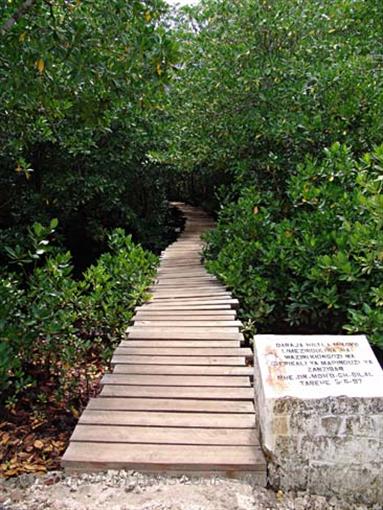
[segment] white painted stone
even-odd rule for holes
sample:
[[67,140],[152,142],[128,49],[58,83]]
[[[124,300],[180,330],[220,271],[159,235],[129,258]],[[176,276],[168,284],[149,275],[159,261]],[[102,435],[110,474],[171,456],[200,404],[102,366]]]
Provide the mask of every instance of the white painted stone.
[[369,398],[374,397],[383,397],[383,372],[375,357],[366,337],[362,335],[355,336],[343,335],[336,336],[270,335],[258,335],[255,340],[261,374],[266,398],[279,398],[288,396],[298,398],[323,398],[333,396],[341,396]]
[[308,490],[319,494],[358,499],[367,503],[383,503],[383,373],[365,336],[291,335],[257,335],[254,342],[256,406],[262,444],[269,461],[269,481],[273,486],[286,490]]

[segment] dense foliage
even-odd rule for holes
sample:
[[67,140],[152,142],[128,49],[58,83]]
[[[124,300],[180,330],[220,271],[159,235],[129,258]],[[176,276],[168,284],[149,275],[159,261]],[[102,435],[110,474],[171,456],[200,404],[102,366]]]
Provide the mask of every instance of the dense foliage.
[[1,404],[14,402],[27,394],[31,403],[37,405],[44,392],[62,402],[75,401],[79,393],[72,385],[88,377],[87,372],[100,368],[100,361],[108,359],[113,343],[130,320],[134,306],[141,300],[153,274],[156,259],[134,242],[158,252],[168,241],[172,219],[166,200],[162,169],[147,157],[148,148],[155,144],[157,125],[161,119],[169,72],[177,58],[176,45],[163,18],[168,6],[161,0],[49,0],[9,0],[0,5],[0,364]]
[[169,198],[184,199],[207,206],[218,218],[218,228],[208,236],[207,264],[241,299],[241,314],[258,331],[366,332],[373,343],[383,346],[382,218],[383,148],[383,13],[380,0],[208,0],[170,15],[163,0],[7,0],[0,8],[0,390],[10,404],[29,387],[36,396],[43,377],[58,399],[77,395],[71,385],[92,370],[94,359],[107,358],[114,341],[130,319],[133,307],[143,298],[157,259],[136,243],[158,253],[168,240],[171,217],[166,203]]
[[382,148],[383,97],[382,54],[383,12],[378,0],[337,0],[330,2],[315,0],[238,0],[207,0],[195,8],[186,9],[179,18],[178,36],[182,42],[183,61],[172,89],[167,135],[169,142],[168,149],[157,154],[158,161],[172,161],[184,178],[177,181],[179,192],[218,211],[218,229],[208,237],[208,266],[241,298],[243,318],[251,319],[254,328],[261,331],[344,332],[367,332],[373,342],[383,345],[382,260]]
[[374,153],[365,155],[361,161],[355,161],[346,146],[334,144],[320,160],[307,159],[290,179],[287,190],[288,199],[283,203],[272,193],[260,193],[255,189],[245,188],[237,201],[227,206],[220,215],[219,227],[208,236],[207,254],[211,260],[207,266],[240,296],[245,317],[252,320],[260,330],[286,331],[290,325],[290,331],[337,333],[344,328],[350,332],[367,332],[372,340],[383,347],[383,193],[383,147],[378,148]]
[[[37,223],[29,232],[34,244],[45,248],[30,251],[22,260],[17,260],[18,271],[8,272],[0,280],[0,392],[3,402],[6,398],[10,404],[19,393],[28,389],[31,397],[34,393],[39,398],[47,398],[46,389],[60,401],[75,401],[77,396],[76,389],[81,382],[80,369],[85,368],[83,375],[86,379],[88,374],[86,369],[93,370],[92,359],[108,358],[131,318],[134,309],[145,297],[145,290],[154,276],[158,258],[132,242],[122,229],[117,229],[109,235],[110,251],[101,256],[95,265],[89,267],[80,281],[74,279],[70,253],[51,248],[48,238],[54,227],[54,222],[48,229]],[[41,251],[45,251],[44,260],[37,262],[42,256]]]
[[[117,226],[127,228],[136,239],[155,249],[163,245],[162,233],[168,219],[160,170],[147,159],[146,152],[153,142],[156,123],[161,115],[161,103],[168,77],[168,70],[176,56],[176,47],[160,18],[167,8],[161,0],[132,1],[116,0],[79,1],[56,0],[46,1],[35,1],[12,28],[0,35],[0,189],[0,239],[6,244],[14,245],[25,237],[27,226],[36,221],[46,223],[53,217],[58,217],[63,244],[72,250],[76,263],[83,267],[105,248],[108,230]],[[24,3],[20,0],[9,0],[0,7],[0,27]]]
[[[249,184],[283,194],[289,176],[308,154],[317,155],[337,141],[351,146],[358,156],[380,142],[383,123],[383,103],[382,54],[383,12],[379,0],[336,0],[329,2],[317,0],[241,0],[234,2],[227,0],[207,1],[181,18],[178,36],[182,42],[183,65],[179,70],[170,95],[171,102],[168,126],[169,150],[161,156],[175,162],[180,169],[192,170],[195,177],[210,183],[214,174],[217,182],[227,182],[228,176],[241,187]],[[210,187],[204,191],[211,194],[215,191]]]

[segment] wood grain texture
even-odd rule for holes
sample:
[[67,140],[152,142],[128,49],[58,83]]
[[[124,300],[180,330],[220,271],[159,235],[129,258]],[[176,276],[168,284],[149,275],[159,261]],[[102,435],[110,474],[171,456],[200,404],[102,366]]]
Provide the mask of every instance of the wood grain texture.
[[64,468],[69,471],[89,471],[111,469],[131,469],[144,471],[205,472],[235,473],[246,472],[257,473],[261,480],[266,480],[266,463],[259,444],[255,421],[252,375],[253,369],[246,364],[252,357],[252,349],[240,347],[244,340],[236,314],[239,303],[222,284],[201,265],[202,242],[199,235],[214,224],[202,210],[180,204],[180,208],[187,219],[185,229],[179,239],[162,252],[157,276],[149,291],[149,300],[135,310],[133,325],[127,325],[126,335],[114,352],[111,363],[113,371],[102,378],[100,395],[90,400],[74,431],[62,461]]
[[121,355],[113,355],[111,362],[112,365],[121,364],[142,364],[149,365],[147,364],[160,365],[185,365],[206,366],[210,366],[214,365],[219,366],[245,366],[245,357],[230,357],[198,356],[149,356],[131,355],[127,356]]
[[126,444],[132,443],[145,444],[178,444],[185,445],[189,444],[198,445],[206,445],[259,446],[258,438],[253,428],[245,429],[202,428],[160,427],[126,426],[122,426],[84,425],[80,424],[76,429],[71,437],[71,441],[80,441],[113,443]]
[[[253,423],[254,404],[250,401],[203,400],[183,399],[130,398],[118,397],[99,397],[90,400],[87,407],[88,410],[119,411],[145,411],[149,413],[158,412],[167,412],[174,417],[174,413],[182,413],[186,412],[193,413],[220,413],[225,415],[230,414],[249,414],[251,420],[245,423]],[[231,423],[231,426],[238,426],[237,415]],[[143,424],[138,419],[138,424]]]
[[143,398],[147,397],[156,398],[170,398],[175,397],[185,399],[198,399],[249,400],[253,398],[253,388],[248,388],[212,387],[205,387],[157,386],[119,385],[104,385],[100,394],[105,397],[107,396],[116,397],[138,397]]
[[265,461],[261,450],[252,446],[223,446],[219,447],[207,445],[143,445],[97,443],[97,448],[93,442],[71,442],[69,447],[63,458],[63,467],[81,470],[132,469],[143,471],[195,471],[265,471]]
[[192,411],[182,412],[159,412],[108,410],[86,410],[81,417],[79,421],[80,424],[96,425],[125,426],[133,425],[142,426],[180,427],[227,428],[250,428],[254,427],[254,413],[224,413],[196,412]]
[[106,385],[131,385],[154,386],[161,386],[178,387],[182,386],[191,387],[198,387],[202,386],[215,387],[250,387],[250,382],[248,377],[220,376],[206,376],[196,375],[190,376],[182,375],[146,375],[118,374],[115,373],[111,374],[106,374],[102,379],[101,384]]
[[250,377],[253,373],[253,368],[246,366],[209,366],[199,365],[195,366],[191,365],[149,365],[141,364],[137,365],[131,364],[115,364],[113,373],[136,374],[149,374],[172,375],[216,375],[245,376]]

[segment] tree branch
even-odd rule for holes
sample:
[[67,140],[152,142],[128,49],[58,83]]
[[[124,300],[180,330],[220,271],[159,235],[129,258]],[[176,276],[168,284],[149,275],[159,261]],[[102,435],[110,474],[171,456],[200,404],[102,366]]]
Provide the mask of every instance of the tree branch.
[[13,16],[6,21],[0,28],[0,33],[4,33],[11,29],[14,24],[36,3],[36,0],[25,0],[20,7]]

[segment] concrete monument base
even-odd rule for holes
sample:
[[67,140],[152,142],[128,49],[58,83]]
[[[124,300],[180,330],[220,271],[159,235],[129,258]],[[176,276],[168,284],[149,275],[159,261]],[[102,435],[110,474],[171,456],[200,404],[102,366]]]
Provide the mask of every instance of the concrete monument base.
[[261,435],[261,442],[268,460],[268,482],[275,488],[286,490],[305,490],[319,495],[334,496],[370,504],[383,503],[383,373],[365,337],[361,336],[303,336],[257,335],[254,342],[256,407]]

